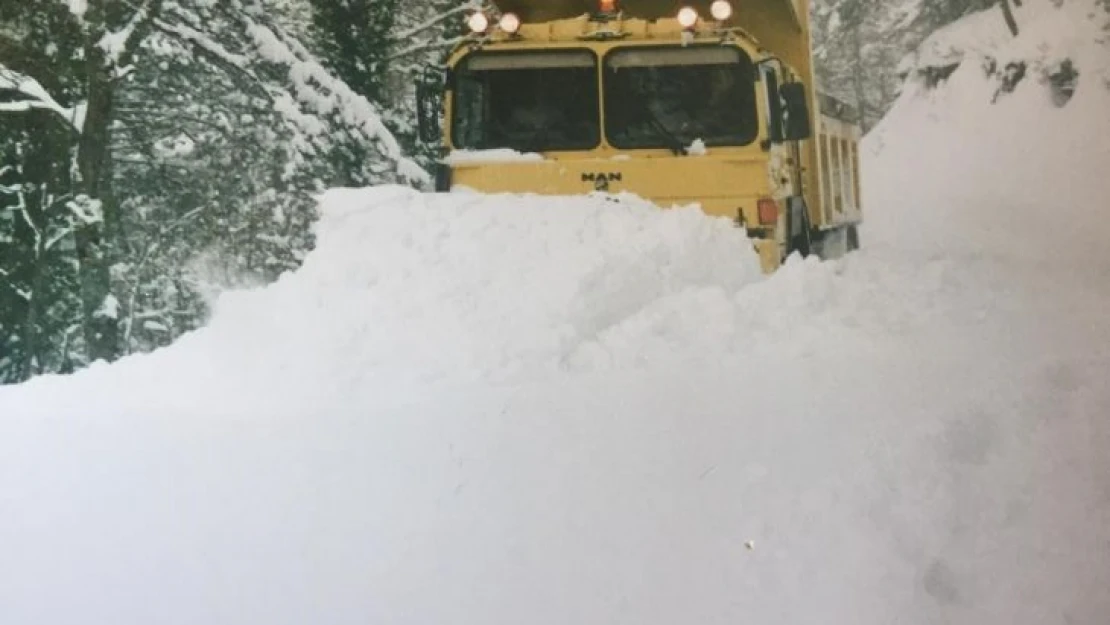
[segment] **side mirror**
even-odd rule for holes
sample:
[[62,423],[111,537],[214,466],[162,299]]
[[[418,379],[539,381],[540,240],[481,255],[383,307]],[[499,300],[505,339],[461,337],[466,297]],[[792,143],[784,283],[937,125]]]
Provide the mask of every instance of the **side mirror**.
[[442,96],[445,83],[441,70],[429,66],[423,72],[416,83],[416,101],[418,129],[418,134],[421,141],[428,144],[437,142],[440,138],[440,116]]
[[812,134],[808,101],[804,85],[798,82],[783,84],[780,89],[780,95],[784,104],[784,139],[790,141],[808,139]]

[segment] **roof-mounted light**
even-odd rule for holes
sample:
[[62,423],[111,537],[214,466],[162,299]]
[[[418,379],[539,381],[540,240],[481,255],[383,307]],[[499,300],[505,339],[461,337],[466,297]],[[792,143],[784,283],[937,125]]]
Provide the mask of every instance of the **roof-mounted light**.
[[483,12],[479,11],[470,15],[467,19],[467,27],[474,33],[484,33],[489,27],[489,19]]
[[508,34],[515,34],[520,28],[521,24],[521,20],[516,14],[509,12],[510,13],[505,13],[500,17],[499,24],[499,29]]
[[677,14],[677,19],[681,27],[688,29],[693,28],[696,24],[699,18],[697,11],[693,8],[688,6],[680,9]]
[[727,20],[732,16],[733,10],[732,4],[727,0],[716,0],[711,4],[710,11],[714,19],[722,22]]
[[599,8],[599,12],[603,14],[612,14],[617,12],[617,7],[618,3],[617,0],[599,0],[598,4]]

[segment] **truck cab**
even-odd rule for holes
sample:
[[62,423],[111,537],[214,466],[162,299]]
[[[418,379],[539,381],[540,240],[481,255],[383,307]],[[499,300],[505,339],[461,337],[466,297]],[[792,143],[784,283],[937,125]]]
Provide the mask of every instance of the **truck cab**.
[[[430,129],[425,122],[422,134],[438,132],[445,148],[436,180],[439,191],[462,187],[488,193],[579,194],[583,193],[636,194],[664,208],[696,204],[708,215],[729,218],[748,231],[766,271],[773,271],[790,252],[810,253],[816,242],[853,227],[859,220],[858,192],[846,203],[845,182],[858,185],[857,167],[840,158],[837,170],[822,171],[818,143],[826,141],[829,128],[814,96],[808,28],[806,0],[748,0],[737,13],[729,1],[694,2],[675,11],[673,2],[650,0],[631,3],[636,9],[627,11],[617,1],[547,0],[503,0],[496,14],[477,12],[467,17],[471,33],[448,55],[443,81],[420,85],[421,121],[442,117],[442,126]],[[834,175],[841,202],[834,215],[822,192],[831,190]],[[835,128],[854,153],[858,132],[849,125]],[[442,106],[427,110],[431,89],[442,93]]]

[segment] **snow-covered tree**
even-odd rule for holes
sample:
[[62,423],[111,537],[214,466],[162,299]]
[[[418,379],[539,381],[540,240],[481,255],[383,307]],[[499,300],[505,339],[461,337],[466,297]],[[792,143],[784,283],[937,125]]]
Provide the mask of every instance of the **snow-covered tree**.
[[410,159],[382,119],[384,109],[317,60],[298,29],[305,14],[274,10],[274,0],[152,0],[145,2],[102,0],[55,0],[47,3],[0,3],[0,149],[3,192],[0,196],[0,298],[20,300],[0,309],[0,381],[9,381],[163,344],[201,322],[206,296],[214,285],[264,281],[294,266],[311,244],[308,225],[314,217],[312,192],[337,184],[427,183],[427,174]]
[[[158,11],[160,2],[153,0],[133,10],[121,2],[88,3],[75,0],[29,5],[6,3],[0,7],[0,20],[9,24],[3,38],[3,75],[0,80],[10,93],[8,105],[0,114],[12,115],[22,108],[51,111],[74,129],[72,166],[65,181],[53,181],[58,193],[43,192],[41,202],[45,208],[55,205],[80,207],[79,216],[70,232],[74,242],[80,294],[84,346],[89,358],[113,358],[116,354],[115,301],[110,291],[109,271],[111,230],[119,225],[112,185],[111,160],[107,150],[111,139],[113,100],[122,69],[129,65],[137,42],[144,36],[153,11]],[[44,139],[36,132],[27,155],[40,152],[34,144]],[[24,165],[23,169],[32,180],[40,175]],[[22,118],[33,127],[33,116]]]
[[[68,354],[73,343],[82,339],[73,332],[81,327],[80,318],[65,312],[79,310],[72,235],[82,222],[93,214],[92,207],[77,200],[70,191],[72,183],[68,169],[72,156],[73,132],[67,124],[59,123],[57,105],[23,97],[27,93],[8,90],[0,98],[0,110],[4,110],[5,128],[0,134],[0,383],[26,378],[42,369],[64,370],[68,365]],[[0,69],[0,83],[13,75],[9,70]]]
[[[904,79],[906,57],[913,54],[929,35],[971,13],[995,9],[1000,23],[1019,20],[1022,3],[1037,2],[1042,0],[836,0],[816,0],[812,6],[815,51],[818,77],[823,89],[838,98],[854,104],[866,129],[877,122],[893,102]],[[937,68],[930,80],[940,80],[949,68]],[[1012,10],[1009,18],[1003,9]],[[1055,2],[1066,0],[1044,0]]]
[[406,3],[393,0],[300,0],[310,5],[313,39],[322,62],[363,94],[383,104],[383,120],[409,153],[425,166],[430,165],[436,154],[435,146],[424,146],[417,141],[414,85],[425,68],[443,67],[446,52],[463,38],[465,14],[484,5],[478,0],[431,0],[427,2]]

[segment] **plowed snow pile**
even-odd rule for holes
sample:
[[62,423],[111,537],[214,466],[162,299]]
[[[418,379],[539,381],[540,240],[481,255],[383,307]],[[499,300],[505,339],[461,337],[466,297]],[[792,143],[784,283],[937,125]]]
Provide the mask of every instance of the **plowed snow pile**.
[[[1105,240],[1110,93],[1091,33],[1072,48],[1083,78],[1068,105],[1057,109],[1032,78],[996,102],[977,62],[966,62],[936,91],[910,90],[867,144],[864,249],[836,262],[794,261],[765,279],[742,233],[691,208],[661,211],[635,199],[422,195],[399,188],[332,191],[322,199],[317,248],[299,271],[261,289],[225,294],[210,324],[165,350],[0,391],[0,622],[4,625],[290,624],[843,623],[1105,624],[1110,607],[1110,258]],[[1030,29],[1014,50],[1036,50],[1046,32]]]

